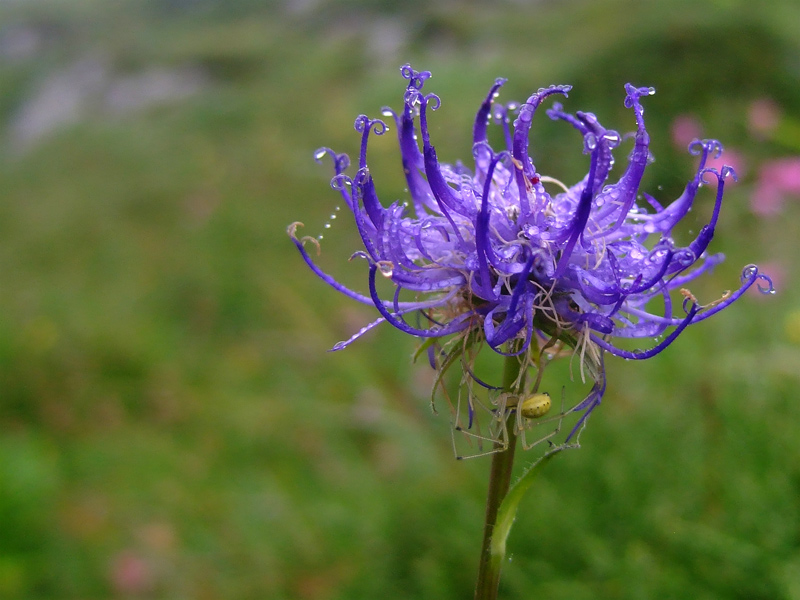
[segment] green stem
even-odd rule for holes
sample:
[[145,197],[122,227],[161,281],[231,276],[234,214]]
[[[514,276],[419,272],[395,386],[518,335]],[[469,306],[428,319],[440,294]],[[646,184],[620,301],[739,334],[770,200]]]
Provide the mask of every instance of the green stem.
[[[496,560],[491,551],[492,539],[499,508],[509,489],[517,439],[516,432],[514,426],[508,426],[508,444],[505,450],[497,452],[493,454],[490,476],[482,547],[475,593],[475,600],[495,600],[498,593],[502,560]],[[519,376],[520,370],[520,362],[517,357],[506,357],[503,376],[503,389],[507,392],[511,392]]]

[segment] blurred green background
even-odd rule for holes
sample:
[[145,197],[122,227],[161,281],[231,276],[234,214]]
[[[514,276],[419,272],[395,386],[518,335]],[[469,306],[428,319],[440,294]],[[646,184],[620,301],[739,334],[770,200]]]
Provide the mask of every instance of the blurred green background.
[[[775,0],[762,9],[745,0],[598,1],[455,3],[294,0],[145,0],[133,2],[29,0],[0,6],[0,598],[339,599],[471,598],[476,571],[489,459],[453,460],[447,410],[434,417],[427,404],[431,372],[410,362],[415,342],[384,326],[339,354],[325,351],[374,318],[373,310],[349,302],[313,277],[284,233],[289,222],[303,220],[309,235],[320,233],[338,199],[328,185],[330,165],[315,165],[312,151],[322,145],[357,154],[353,117],[403,102],[399,66],[406,62],[435,74],[429,85],[444,101],[431,123],[441,159],[469,158],[472,116],[496,76],[509,77],[501,98],[522,100],[540,85],[571,83],[567,110],[591,110],[609,127],[629,131],[633,119],[622,103],[624,82],[656,86],[646,113],[655,158],[644,188],[665,202],[678,196],[696,161],[674,142],[677,118],[722,141],[739,161],[740,183],[730,186],[712,250],[725,252],[729,259],[693,291],[708,300],[737,285],[742,266],[756,261],[774,275],[780,291],[771,299],[749,295],[727,311],[689,330],[668,351],[643,364],[610,359],[607,397],[581,438],[582,448],[554,460],[524,502],[511,538],[501,597],[564,599],[800,599],[800,306],[794,261],[800,246],[800,206],[788,199],[777,216],[758,216],[751,207],[762,167],[774,158],[800,155],[800,5],[794,0]],[[542,172],[572,182],[587,168],[576,132],[541,116],[533,126],[532,152]],[[321,264],[356,289],[366,290],[365,266],[345,261],[359,245],[353,226],[340,218],[323,242]],[[384,204],[403,196],[404,185],[392,134],[373,144],[371,164]],[[714,195],[709,191],[694,213],[697,228],[708,219]],[[753,124],[753,105],[771,107],[772,125]]]

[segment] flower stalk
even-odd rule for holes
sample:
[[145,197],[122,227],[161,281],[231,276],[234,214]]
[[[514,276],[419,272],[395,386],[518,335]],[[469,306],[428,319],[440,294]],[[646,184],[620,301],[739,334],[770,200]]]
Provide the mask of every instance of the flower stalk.
[[[475,593],[475,600],[493,600],[497,598],[503,558],[492,553],[492,541],[500,507],[509,490],[517,440],[516,430],[512,423],[507,423],[508,443],[506,449],[498,451],[493,454],[490,473],[481,554]],[[520,362],[516,356],[508,356],[504,361],[503,390],[511,394],[520,375]],[[512,421],[514,416],[509,416],[507,420]]]

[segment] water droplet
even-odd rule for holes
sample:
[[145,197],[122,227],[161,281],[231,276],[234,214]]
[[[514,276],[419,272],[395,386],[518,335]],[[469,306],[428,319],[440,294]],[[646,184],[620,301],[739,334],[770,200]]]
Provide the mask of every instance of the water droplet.
[[621,137],[618,132],[614,131],[608,131],[604,133],[603,137],[611,148],[615,147],[621,142]]
[[379,261],[376,263],[380,271],[383,276],[388,278],[392,276],[393,270],[393,263],[390,261]]
[[528,237],[532,237],[538,235],[540,230],[538,226],[532,225],[526,225],[525,228],[525,232]]

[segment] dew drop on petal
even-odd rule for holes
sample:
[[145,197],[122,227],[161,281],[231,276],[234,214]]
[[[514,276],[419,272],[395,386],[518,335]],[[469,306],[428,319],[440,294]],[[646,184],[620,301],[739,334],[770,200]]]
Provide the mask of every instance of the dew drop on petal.
[[525,228],[525,234],[529,237],[533,237],[539,234],[539,227],[538,227],[534,225],[526,225]]
[[378,261],[377,265],[382,275],[387,278],[392,276],[393,272],[393,263],[389,261]]
[[617,146],[620,142],[621,138],[618,132],[614,131],[608,131],[604,133],[603,137],[606,141],[612,148]]

